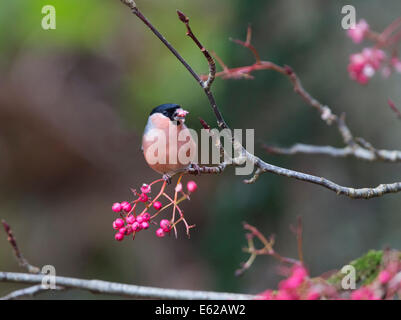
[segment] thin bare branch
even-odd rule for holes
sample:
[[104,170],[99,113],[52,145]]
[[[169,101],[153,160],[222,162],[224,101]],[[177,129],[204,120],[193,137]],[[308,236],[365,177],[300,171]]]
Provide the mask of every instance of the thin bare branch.
[[[22,289],[14,291],[10,293],[5,296],[0,298],[0,300],[14,300],[24,298],[31,298],[41,293],[48,291],[50,289],[46,289],[40,284],[41,285],[36,285]],[[55,291],[56,290],[61,291],[66,289],[61,287],[56,287]]]
[[388,104],[393,112],[395,113],[398,119],[401,119],[401,112],[396,106],[394,102],[390,99],[388,99]]
[[[80,289],[94,293],[145,299],[158,299],[207,300],[238,300],[255,299],[253,295],[218,292],[169,289],[153,287],[139,286],[120,283],[97,280],[89,280],[67,277],[56,276],[55,279],[56,284],[65,288],[74,289]],[[46,275],[37,274],[37,275],[25,273],[0,272],[0,282],[26,283],[29,284],[41,284],[44,276]]]
[[[304,144],[299,144],[299,143],[287,148],[272,146],[265,144],[262,146],[267,152],[272,154],[291,155],[300,154],[323,155],[340,158],[353,157],[362,160],[373,162],[378,161],[397,162],[401,162],[401,151],[396,150],[392,150],[368,149],[357,145],[353,147],[347,146],[342,148],[338,148],[330,146],[320,146]],[[357,139],[360,144],[362,139]]]

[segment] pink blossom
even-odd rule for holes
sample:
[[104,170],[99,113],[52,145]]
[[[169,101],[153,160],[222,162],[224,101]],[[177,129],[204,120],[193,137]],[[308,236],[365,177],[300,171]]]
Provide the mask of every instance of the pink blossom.
[[382,271],[381,271],[378,277],[380,282],[380,283],[385,284],[389,282],[391,278],[391,275],[389,271],[385,270],[384,270]]
[[361,84],[367,84],[370,78],[374,76],[375,72],[381,67],[382,63],[386,56],[385,52],[379,49],[375,48],[364,48],[361,53],[353,54],[350,57],[350,62],[348,66],[348,71],[351,78]]
[[310,290],[312,291],[309,291],[306,297],[306,300],[318,300],[320,298],[320,294],[319,292],[315,290]]
[[275,298],[278,300],[297,300],[298,297],[297,296],[290,293],[289,291],[285,290],[279,290],[276,295]]
[[393,57],[391,60],[391,64],[395,70],[396,71],[400,73],[401,73],[401,60],[397,57]]
[[366,34],[369,30],[369,26],[367,22],[363,19],[362,19],[354,26],[356,27],[347,30],[347,35],[352,39],[354,43],[358,43],[357,44],[362,42]]
[[257,295],[256,299],[259,300],[274,300],[274,292],[271,290],[269,289]]
[[285,280],[281,281],[279,285],[280,289],[295,289],[299,287],[304,281],[307,276],[307,273],[305,268],[301,266],[295,266],[292,271],[292,275],[288,278]]
[[362,287],[358,289],[353,291],[351,294],[351,300],[377,300],[378,298],[376,297],[371,289],[367,287]]
[[180,183],[178,183],[175,189],[176,192],[181,192],[182,190],[182,184]]

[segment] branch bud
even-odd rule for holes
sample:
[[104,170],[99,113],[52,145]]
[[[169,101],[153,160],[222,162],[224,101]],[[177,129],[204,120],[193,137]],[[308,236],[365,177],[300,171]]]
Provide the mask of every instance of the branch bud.
[[189,18],[182,12],[178,10],[177,9],[177,13],[179,18],[183,23],[187,23],[189,22]]

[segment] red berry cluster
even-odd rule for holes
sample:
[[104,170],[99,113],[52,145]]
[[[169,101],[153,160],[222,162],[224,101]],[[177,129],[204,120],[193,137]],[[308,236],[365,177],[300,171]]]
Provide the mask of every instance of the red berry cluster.
[[[189,199],[190,193],[196,192],[197,184],[193,181],[187,182],[187,194],[183,190],[181,182],[181,175],[175,188],[174,197],[170,197],[165,191],[167,182],[162,179],[157,180],[149,184],[143,184],[139,193],[135,190],[131,190],[137,198],[131,202],[124,201],[122,202],[117,202],[112,205],[112,211],[121,215],[113,221],[113,229],[117,230],[114,240],[121,241],[125,238],[123,237],[132,235],[133,240],[137,232],[149,229],[152,224],[160,226],[156,231],[157,237],[163,237],[168,234],[173,230],[176,232],[176,225],[181,221],[185,224],[188,236],[189,234],[189,229],[193,227],[188,225],[184,217],[183,211],[178,205],[183,201]],[[173,207],[173,214],[171,219],[162,219],[159,224],[155,221],[160,213],[169,207]],[[152,192],[152,186],[162,182],[161,188],[153,199],[150,195]],[[159,199],[164,198],[167,200],[164,206]],[[139,213],[139,206],[141,203],[144,207]],[[151,214],[152,207],[156,213]],[[178,212],[179,217],[176,220],[176,212]]]

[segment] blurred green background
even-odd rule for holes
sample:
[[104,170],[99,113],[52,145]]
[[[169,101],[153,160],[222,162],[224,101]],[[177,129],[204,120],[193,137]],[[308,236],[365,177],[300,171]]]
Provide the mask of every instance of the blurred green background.
[[[143,232],[134,241],[114,242],[112,202],[130,199],[130,187],[137,187],[158,177],[146,165],[140,150],[140,140],[149,112],[154,106],[168,102],[179,103],[190,111],[189,126],[200,130],[198,116],[213,124],[214,119],[205,95],[188,73],[166,49],[120,1],[76,0],[13,0],[0,4],[0,214],[12,227],[24,254],[34,265],[54,264],[59,275],[116,281],[149,286],[256,293],[278,284],[277,262],[269,257],[259,257],[253,267],[241,277],[235,277],[234,272],[247,257],[240,249],[246,244],[241,222],[246,221],[256,226],[265,234],[276,234],[276,250],[283,255],[297,257],[296,239],[289,227],[301,214],[304,224],[304,256],[312,276],[338,268],[372,248],[401,247],[401,195],[391,195],[367,201],[349,199],[314,185],[266,174],[256,184],[247,186],[230,168],[223,175],[195,177],[200,190],[183,207],[190,222],[197,225],[188,241],[182,229],[177,240],[172,237],[157,239],[153,231]],[[381,31],[401,13],[400,1],[382,1],[252,0],[190,0],[136,0],[142,11],[199,73],[207,73],[207,65],[196,47],[185,35],[184,26],[177,20],[175,10],[180,9],[191,18],[191,26],[206,47],[214,51],[231,67],[249,64],[254,60],[248,51],[229,41],[229,37],[245,39],[248,22],[253,26],[253,42],[263,59],[292,66],[297,72],[307,90],[337,113],[346,112],[349,125],[357,136],[362,136],[379,148],[400,149],[401,126],[386,104],[388,96],[401,105],[400,74],[385,80],[376,75],[366,88],[350,80],[346,70],[349,55],[363,47],[354,45],[341,27],[341,6],[350,3],[356,7],[358,19],[365,18],[375,30]],[[214,90],[217,101],[228,123],[234,128],[255,128],[257,142],[288,146],[296,142],[342,146],[342,141],[335,128],[327,127],[313,110],[295,95],[287,79],[271,70],[254,73],[255,80],[216,80]],[[268,156],[257,144],[255,152],[271,163],[325,177],[346,186],[372,186],[401,180],[400,166],[396,164],[366,163],[353,159],[333,159],[322,156]],[[17,265],[4,233],[0,230],[0,271],[22,271]],[[56,6],[57,30],[43,30],[41,8],[47,4]],[[41,298],[104,298],[79,291],[69,291],[64,293],[44,294]],[[0,283],[0,295],[21,286]]]

